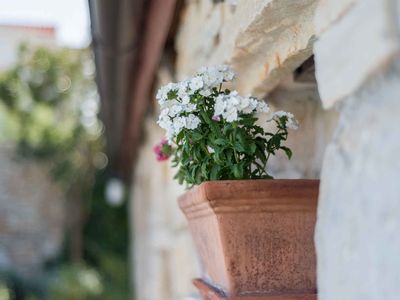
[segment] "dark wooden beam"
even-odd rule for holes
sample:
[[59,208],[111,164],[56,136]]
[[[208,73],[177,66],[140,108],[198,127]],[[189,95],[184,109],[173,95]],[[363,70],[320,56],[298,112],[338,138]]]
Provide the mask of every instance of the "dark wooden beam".
[[143,29],[141,25],[143,21],[145,0],[88,0],[91,21],[92,43],[93,51],[95,55],[96,71],[96,79],[101,102],[101,106],[100,117],[105,126],[106,152],[109,159],[109,168],[112,173],[116,173],[120,145],[122,140],[123,128],[125,124],[126,108],[130,93],[132,73],[137,52],[140,36]]
[[123,137],[120,147],[119,164],[119,169],[124,179],[128,181],[130,179],[143,128],[144,117],[151,101],[151,91],[156,73],[175,12],[176,0],[150,0],[145,18],[143,34],[138,51],[138,57],[136,65],[134,67],[134,71],[131,94],[127,107]]

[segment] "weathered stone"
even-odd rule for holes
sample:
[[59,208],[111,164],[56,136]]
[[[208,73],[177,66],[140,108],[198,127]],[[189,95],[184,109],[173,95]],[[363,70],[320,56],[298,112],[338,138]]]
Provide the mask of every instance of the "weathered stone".
[[348,12],[354,5],[358,0],[338,0],[334,1],[330,0],[320,0],[316,12],[314,21],[316,34],[319,35],[335,22],[336,22]]
[[[272,157],[268,165],[268,169],[275,178],[289,178],[293,179],[304,178],[319,178],[326,145],[331,139],[333,130],[336,127],[338,114],[335,110],[325,110],[322,108],[316,85],[315,83],[299,83],[293,80],[291,75],[267,96],[267,101],[271,106],[273,111],[282,110],[292,112],[299,121],[300,125],[299,130],[290,130],[288,140],[285,144],[293,150],[293,156],[291,160],[287,158],[283,151]],[[267,123],[268,116],[264,116],[260,123],[266,127],[270,124],[272,130],[274,130],[274,123]]]
[[[375,73],[380,72],[392,62],[394,58],[400,55],[400,42],[399,27],[400,15],[400,0],[366,0],[355,2],[343,17],[336,21],[333,26],[326,30],[315,44],[316,72],[320,95],[326,109],[351,94],[361,87],[363,83]],[[322,4],[330,7],[336,4],[336,0],[325,0]],[[317,15],[316,20],[323,19],[326,10],[322,9],[318,11],[323,15]]]
[[0,151],[0,271],[10,272],[26,278],[31,279],[39,274],[45,261],[57,255],[63,240],[64,218],[64,197],[62,189],[54,183],[48,173],[48,168],[37,162],[15,158],[15,147],[2,145]]
[[400,69],[399,64],[387,74],[378,76],[357,93],[347,99],[342,110],[338,128],[333,139],[327,150],[322,173],[316,239],[318,263],[318,276],[319,300],[352,300],[356,299],[371,300],[398,300],[400,293],[400,237],[399,233],[400,223],[400,190],[399,179],[400,161],[398,157],[400,150],[400,114]]
[[208,1],[189,1],[182,22],[177,44],[178,56],[178,71],[181,78],[192,74],[199,66],[224,63],[228,63],[232,65],[238,74],[236,88],[243,93],[249,93],[261,97],[274,88],[280,80],[288,75],[305,60],[312,55],[312,50],[314,30],[313,19],[317,1],[313,0],[300,1],[282,0],[239,1],[238,6],[232,6],[227,3],[220,3],[213,5]]
[[198,276],[198,264],[190,235],[186,226],[186,222],[183,215],[179,210],[177,203],[177,197],[185,190],[172,178],[175,171],[168,162],[157,162],[151,148],[162,139],[163,132],[156,124],[156,119],[149,118],[145,124],[146,139],[140,150],[133,183],[130,211],[132,223],[131,227],[134,232],[134,240],[132,250],[134,281],[136,299],[141,300],[168,299],[181,300],[195,292],[190,279]]

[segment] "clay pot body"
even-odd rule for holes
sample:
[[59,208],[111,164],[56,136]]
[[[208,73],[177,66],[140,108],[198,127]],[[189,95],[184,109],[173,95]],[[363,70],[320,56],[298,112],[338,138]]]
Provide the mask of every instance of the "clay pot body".
[[206,299],[256,299],[290,299],[307,300],[316,299],[316,262],[314,244],[314,232],[319,184],[319,180],[241,180],[237,181],[224,181],[206,182],[188,191],[179,198],[179,205],[187,218],[192,235],[204,269],[203,278],[195,280],[195,284]]

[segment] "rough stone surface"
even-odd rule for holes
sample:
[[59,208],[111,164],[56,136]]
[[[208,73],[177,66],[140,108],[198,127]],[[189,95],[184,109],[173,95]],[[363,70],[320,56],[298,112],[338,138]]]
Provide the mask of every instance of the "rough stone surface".
[[41,164],[26,160],[16,159],[14,147],[1,145],[0,150],[0,271],[8,271],[27,278],[36,276],[40,273],[43,262],[57,254],[63,240],[64,218],[64,197],[61,188],[53,182],[48,173],[48,169]]
[[177,65],[180,78],[190,75],[200,66],[224,63],[230,63],[239,75],[236,86],[240,92],[262,97],[276,86],[280,80],[289,74],[312,54],[313,37],[314,33],[313,19],[317,1],[313,0],[296,1],[286,0],[274,0],[238,1],[237,6],[233,6],[226,2],[214,4],[210,0],[202,1],[188,1],[182,21],[177,43],[178,58]]
[[172,179],[174,172],[169,162],[157,162],[151,148],[162,139],[163,132],[156,124],[156,119],[149,118],[145,125],[146,139],[140,150],[133,183],[130,210],[132,223],[131,227],[134,232],[134,240],[132,249],[132,259],[134,274],[134,288],[137,300],[152,300],[156,299],[183,300],[195,293],[195,289],[192,285],[191,279],[199,275],[197,259],[191,237],[188,231],[185,219],[177,204],[177,198],[185,189]]
[[[390,65],[393,60],[400,55],[400,36],[399,32],[400,12],[400,0],[365,0],[363,1],[355,1],[346,14],[335,22],[323,33],[315,44],[316,72],[320,95],[325,108],[329,108],[337,102],[357,91],[369,77]],[[317,26],[324,27],[318,24],[325,16],[327,9],[321,8],[316,17]],[[337,0],[326,0],[321,2],[321,6],[330,7],[336,5]]]
[[316,34],[319,35],[335,22],[336,22],[347,13],[347,11],[351,9],[355,4],[358,0],[334,0],[336,1],[328,0],[320,0],[318,4],[316,12],[314,21]]
[[386,75],[381,75],[368,82],[367,86],[357,93],[346,99],[335,136],[327,150],[322,173],[316,238],[318,262],[319,300],[381,300],[398,300],[400,293],[400,237],[399,233],[400,223],[400,191],[399,178],[400,162],[398,158],[400,151],[400,114],[400,70],[398,62]]
[[[337,123],[338,114],[336,110],[323,110],[315,82],[301,83],[297,82],[290,76],[273,91],[267,97],[267,101],[271,106],[273,111],[280,110],[291,111],[299,121],[300,125],[299,130],[290,130],[288,140],[285,144],[292,149],[293,153],[292,159],[290,161],[282,151],[271,158],[268,166],[271,173],[275,178],[283,178],[297,179],[302,178],[315,179],[320,177],[320,172],[326,145],[330,140],[334,129]],[[269,117],[267,115],[260,123],[268,128],[268,123],[264,120]]]

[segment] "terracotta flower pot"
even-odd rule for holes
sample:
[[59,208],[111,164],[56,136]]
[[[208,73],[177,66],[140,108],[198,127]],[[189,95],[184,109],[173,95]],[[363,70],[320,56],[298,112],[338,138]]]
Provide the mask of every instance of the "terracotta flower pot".
[[316,264],[314,244],[314,231],[319,184],[319,180],[241,180],[239,181],[224,181],[206,182],[188,191],[179,198],[179,205],[186,216],[204,269],[203,277],[194,281],[206,299],[236,299],[241,300],[260,299],[303,299],[316,299]]

